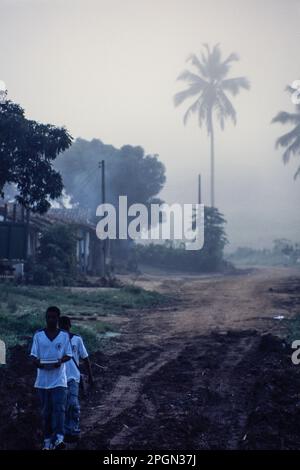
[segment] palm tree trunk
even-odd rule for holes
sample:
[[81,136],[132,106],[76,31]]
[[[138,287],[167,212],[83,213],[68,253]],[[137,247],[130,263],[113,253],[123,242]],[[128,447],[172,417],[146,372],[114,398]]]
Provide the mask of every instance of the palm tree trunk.
[[214,138],[214,131],[212,113],[212,109],[209,114],[210,134],[210,140],[211,162],[211,176],[210,174],[211,180],[211,207],[215,207],[215,159]]

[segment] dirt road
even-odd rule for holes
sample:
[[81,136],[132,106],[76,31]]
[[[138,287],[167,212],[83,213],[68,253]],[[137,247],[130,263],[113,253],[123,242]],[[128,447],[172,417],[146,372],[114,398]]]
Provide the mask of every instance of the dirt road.
[[106,351],[94,359],[107,369],[99,369],[98,386],[85,404],[83,411],[83,436],[79,448],[118,449],[168,449],[173,448],[188,449],[298,448],[300,444],[299,415],[298,408],[300,385],[298,369],[292,365],[288,348],[279,338],[285,331],[284,323],[274,317],[293,317],[300,305],[300,281],[299,270],[279,269],[256,269],[246,274],[223,277],[167,276],[145,275],[135,280],[135,284],[177,297],[177,302],[168,308],[145,312],[132,312],[126,317],[117,319],[121,334]]
[[[113,353],[118,348],[130,348],[137,345],[156,344],[162,345],[164,340],[181,335],[188,339],[196,334],[206,334],[210,332],[233,330],[254,329],[260,332],[280,332],[280,322],[273,318],[282,316],[289,318],[296,314],[292,299],[300,294],[296,291],[291,291],[292,286],[300,276],[300,269],[286,268],[259,268],[250,270],[245,270],[244,274],[225,276],[215,275],[201,276],[170,274],[142,275],[136,278],[122,276],[122,280],[150,290],[154,290],[169,295],[176,300],[170,307],[144,312],[130,310],[129,314],[121,317],[117,315],[103,318],[104,322],[109,320],[112,325],[116,324],[118,329],[121,333],[120,341],[113,343]],[[290,288],[286,289],[287,284]]]
[[[286,334],[286,320],[300,311],[300,271],[287,268],[265,268],[231,276],[193,276],[157,273],[144,275],[130,281],[145,288],[156,289],[176,299],[169,306],[155,310],[141,311],[128,310],[126,314],[103,317],[122,332],[120,336],[109,340],[104,348],[92,358],[97,385],[82,402],[82,437],[78,445],[79,449],[155,449],[159,450],[238,449],[300,449],[300,367],[292,364],[290,346],[282,340]],[[34,372],[28,362],[27,351],[21,347],[15,349],[10,370],[0,372],[0,449],[40,448],[41,436],[37,402],[32,387]]]

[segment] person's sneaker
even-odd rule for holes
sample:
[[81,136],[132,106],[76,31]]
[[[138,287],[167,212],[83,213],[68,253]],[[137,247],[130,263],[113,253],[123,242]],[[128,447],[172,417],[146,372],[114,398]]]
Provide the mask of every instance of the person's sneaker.
[[52,450],[61,450],[65,449],[64,436],[60,435],[57,435],[57,437],[52,446]]
[[52,439],[48,438],[44,440],[44,444],[43,445],[42,450],[50,450],[52,449],[51,440]]

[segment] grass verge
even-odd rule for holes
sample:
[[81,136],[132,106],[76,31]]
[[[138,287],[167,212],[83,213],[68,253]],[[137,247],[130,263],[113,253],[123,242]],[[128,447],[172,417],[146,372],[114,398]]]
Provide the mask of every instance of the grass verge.
[[73,315],[74,332],[82,335],[91,353],[101,348],[101,339],[99,333],[111,330],[109,323],[101,320],[86,322],[84,326],[76,324],[76,316],[86,317],[98,315],[104,317],[109,314],[121,314],[125,311],[132,308],[144,309],[166,304],[170,302],[169,298],[156,292],[148,291],[135,286],[126,286],[121,288],[105,289],[92,289],[78,290],[70,288],[24,286],[17,286],[9,284],[0,284],[0,337],[6,344],[8,348],[12,347],[17,344],[26,344],[36,330],[43,327],[45,311],[49,305],[57,305],[61,310],[63,315]]

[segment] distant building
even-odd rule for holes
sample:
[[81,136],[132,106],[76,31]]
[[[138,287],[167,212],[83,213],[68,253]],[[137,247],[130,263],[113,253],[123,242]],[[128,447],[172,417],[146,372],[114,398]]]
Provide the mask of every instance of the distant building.
[[[89,218],[89,211],[78,208],[51,208],[47,213],[42,215],[29,212],[19,205],[14,203],[7,203],[5,204],[0,202],[0,275],[5,271],[5,277],[13,277],[18,274],[22,277],[22,267],[29,257],[34,260],[37,255],[40,237],[43,232],[50,226],[56,224],[64,224],[73,227],[76,238],[76,257],[78,270],[83,273],[93,275],[101,275],[103,246],[101,241],[96,235],[96,225]],[[14,273],[11,267],[13,265]]]

